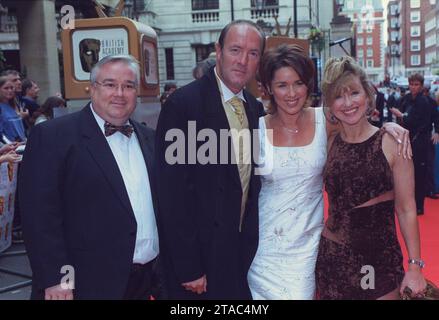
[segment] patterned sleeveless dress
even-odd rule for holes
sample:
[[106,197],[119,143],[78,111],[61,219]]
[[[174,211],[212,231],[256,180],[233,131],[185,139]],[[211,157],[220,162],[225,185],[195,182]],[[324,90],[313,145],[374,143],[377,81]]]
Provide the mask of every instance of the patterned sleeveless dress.
[[403,259],[396,232],[394,200],[386,201],[369,206],[357,208],[368,201],[393,189],[392,171],[382,150],[382,138],[385,131],[379,130],[365,141],[360,143],[346,143],[337,135],[329,152],[324,172],[324,181],[329,200],[329,215],[320,242],[316,270],[317,294],[320,299],[376,299],[398,288],[404,276]]

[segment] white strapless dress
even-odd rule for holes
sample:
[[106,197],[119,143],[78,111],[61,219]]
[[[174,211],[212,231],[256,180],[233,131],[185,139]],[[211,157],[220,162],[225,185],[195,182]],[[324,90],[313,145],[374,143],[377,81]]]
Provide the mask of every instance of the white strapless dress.
[[327,140],[325,119],[322,108],[315,108],[316,125],[314,138],[311,144],[301,147],[275,147],[267,139],[265,122],[264,118],[260,118],[260,130],[261,160],[265,167],[272,167],[271,173],[261,176],[262,188],[259,197],[259,243],[257,252],[248,274],[248,280],[253,299],[291,299],[298,300],[313,299],[315,294],[315,266],[321,232],[323,228],[323,181],[322,174],[326,159],[326,150]]

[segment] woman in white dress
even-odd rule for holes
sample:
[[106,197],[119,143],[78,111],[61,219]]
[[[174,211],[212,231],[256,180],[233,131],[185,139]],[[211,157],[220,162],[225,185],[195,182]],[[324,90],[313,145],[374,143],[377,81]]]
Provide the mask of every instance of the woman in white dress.
[[[315,267],[320,237],[323,226],[323,180],[322,175],[327,153],[327,139],[338,131],[337,127],[326,120],[322,108],[311,108],[311,94],[314,87],[315,75],[314,64],[302,48],[292,45],[282,45],[265,53],[261,61],[260,74],[262,83],[269,94],[271,102],[266,116],[260,119],[261,164],[266,168],[272,169],[269,174],[261,175],[262,187],[259,197],[259,247],[248,274],[248,280],[253,299],[291,299],[304,300],[313,299],[315,294]],[[390,126],[386,128],[394,137],[401,136],[407,146],[408,137],[407,130]],[[410,154],[410,149],[404,153]]]
[[[315,278],[314,274],[320,236],[323,226],[323,186],[322,173],[326,158],[326,147],[328,132],[332,127],[326,125],[326,121],[322,108],[310,108],[311,101],[310,96],[314,86],[314,66],[312,61],[298,46],[282,45],[264,55],[261,63],[260,74],[262,82],[270,95],[271,101],[270,107],[267,111],[268,115],[260,119],[261,154],[264,167],[272,167],[271,174],[261,175],[262,187],[259,198],[259,247],[248,274],[249,285],[254,299],[313,299],[315,290]],[[267,129],[271,129],[272,137],[267,133]]]

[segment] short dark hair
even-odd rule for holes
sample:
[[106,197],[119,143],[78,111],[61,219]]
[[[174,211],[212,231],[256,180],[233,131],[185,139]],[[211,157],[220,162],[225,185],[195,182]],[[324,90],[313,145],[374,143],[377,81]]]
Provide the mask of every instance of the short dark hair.
[[22,82],[22,92],[21,92],[23,96],[25,96],[27,92],[26,91],[32,88],[32,87],[35,82],[33,80],[29,79],[24,79]]
[[417,73],[416,74],[412,74],[408,79],[409,83],[415,81],[419,81],[421,84],[422,86],[424,83],[424,78],[421,74]]
[[227,34],[231,28],[232,27],[236,25],[240,25],[245,24],[252,27],[260,34],[261,40],[261,55],[264,51],[265,45],[265,34],[263,30],[255,23],[253,21],[240,19],[241,20],[235,20],[227,24],[222,30],[219,37],[218,42],[219,45],[222,50],[224,46],[224,42]]
[[4,70],[1,74],[1,76],[16,75],[21,76],[19,72],[15,70],[9,69],[8,70]]
[[[289,67],[295,70],[301,80],[307,86],[308,92],[308,97],[311,95],[314,89],[315,77],[315,70],[314,63],[302,47],[297,45],[285,44],[281,44],[280,46],[270,49],[263,55],[259,72],[261,82],[266,90],[269,91],[270,86],[275,74],[275,72],[283,67]],[[271,104],[268,110],[268,113],[273,113],[276,111],[276,107],[274,97],[270,95]]]
[[207,73],[211,67],[215,66],[216,62],[216,59],[214,58],[208,58],[206,59],[201,61],[197,63],[197,64],[193,70],[193,77],[196,78],[196,79],[201,77]]

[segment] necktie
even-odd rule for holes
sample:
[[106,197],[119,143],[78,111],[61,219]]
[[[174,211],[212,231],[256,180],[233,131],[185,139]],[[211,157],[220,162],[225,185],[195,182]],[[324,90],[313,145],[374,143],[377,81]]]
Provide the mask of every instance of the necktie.
[[233,97],[233,98],[229,100],[229,103],[232,105],[232,109],[237,116],[238,119],[241,125],[243,124],[244,120],[244,106],[242,100],[236,96]]
[[133,128],[132,125],[127,125],[117,126],[112,124],[108,122],[105,122],[104,126],[105,132],[105,136],[110,136],[116,132],[118,131],[120,132],[129,138],[130,138],[133,132]]

